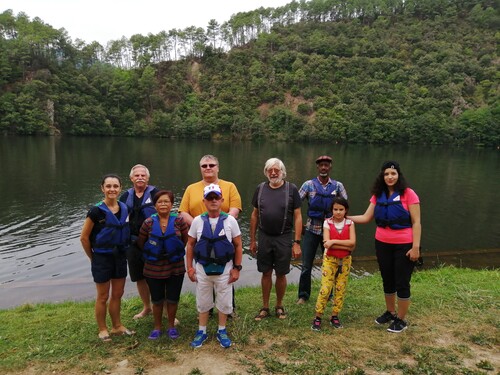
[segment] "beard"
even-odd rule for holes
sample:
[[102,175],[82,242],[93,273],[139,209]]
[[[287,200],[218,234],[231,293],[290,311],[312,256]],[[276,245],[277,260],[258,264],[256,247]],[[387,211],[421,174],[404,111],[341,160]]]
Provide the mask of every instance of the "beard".
[[269,180],[270,184],[275,186],[281,184],[281,183],[283,180],[283,179],[280,175],[279,177],[269,178]]

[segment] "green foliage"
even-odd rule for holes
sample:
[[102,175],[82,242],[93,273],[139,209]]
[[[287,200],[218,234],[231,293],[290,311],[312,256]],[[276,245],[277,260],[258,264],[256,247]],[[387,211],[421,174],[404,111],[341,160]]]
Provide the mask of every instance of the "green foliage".
[[[402,143],[480,145],[497,147],[500,143],[498,125],[499,82],[498,53],[500,18],[495,2],[467,0],[366,0],[362,1],[310,0],[290,3],[280,8],[262,8],[234,15],[220,26],[214,19],[209,21],[206,30],[194,26],[110,41],[105,48],[96,42],[87,45],[79,40],[73,43],[64,30],[56,30],[37,18],[32,20],[24,13],[14,15],[10,9],[0,14],[0,132],[8,134],[38,134],[109,135],[252,139],[268,138],[283,141],[314,140],[357,143]],[[47,104],[54,103],[53,122]]]

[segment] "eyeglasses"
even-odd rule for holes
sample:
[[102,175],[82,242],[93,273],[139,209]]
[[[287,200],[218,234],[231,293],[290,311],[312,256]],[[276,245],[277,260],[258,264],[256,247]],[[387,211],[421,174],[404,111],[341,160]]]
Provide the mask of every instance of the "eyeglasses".
[[199,166],[204,169],[205,169],[209,167],[210,168],[215,168],[213,167],[217,166],[217,164],[203,164]]
[[171,201],[157,201],[157,204],[160,205],[167,205],[171,204]]
[[281,169],[274,168],[270,168],[266,170],[266,172],[275,174],[279,174],[281,171]]
[[220,200],[222,197],[218,195],[210,195],[212,196],[208,196],[204,199],[208,201],[216,200]]

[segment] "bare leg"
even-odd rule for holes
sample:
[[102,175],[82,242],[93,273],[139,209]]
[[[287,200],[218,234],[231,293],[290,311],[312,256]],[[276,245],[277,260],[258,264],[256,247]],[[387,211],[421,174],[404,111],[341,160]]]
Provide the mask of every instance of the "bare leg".
[[108,331],[106,323],[107,302],[109,297],[110,281],[103,283],[96,283],[97,296],[95,304],[95,316],[99,331],[99,336],[101,337],[108,336]]
[[208,323],[209,317],[209,312],[207,311],[208,312],[199,313],[199,324],[200,326],[204,326],[206,327]]
[[143,310],[139,313],[134,316],[133,319],[139,319],[144,317],[148,315],[152,312],[150,298],[150,294],[148,285],[145,278],[136,282],[137,286],[138,293],[143,303]]
[[219,311],[218,314],[219,326],[226,326],[227,319],[227,315]]
[[153,311],[154,325],[154,329],[157,330],[161,330],[162,326],[162,317],[164,302],[161,303],[152,305]]
[[262,292],[263,304],[263,308],[269,308],[270,292],[271,294],[272,284],[272,270],[269,271],[262,274],[261,283]]
[[275,284],[276,294],[277,299],[276,306],[283,306],[283,300],[286,290],[287,284],[287,280],[286,275],[276,275],[276,280]]
[[112,323],[113,328],[112,329],[114,332],[119,331],[124,331],[126,327],[122,327],[120,314],[121,308],[121,299],[123,295],[124,291],[125,282],[126,278],[121,278],[119,279],[111,279],[111,296],[108,308]]
[[165,302],[168,315],[168,320],[169,328],[172,328],[177,324],[175,323],[177,310],[178,309],[178,305],[177,303],[173,303]]
[[406,316],[410,306],[411,301],[408,299],[404,300],[398,299],[398,316],[399,318],[404,320]]
[[395,314],[396,308],[395,306],[396,302],[396,294],[392,294],[388,295],[386,293],[385,298],[386,306],[386,310],[393,314]]

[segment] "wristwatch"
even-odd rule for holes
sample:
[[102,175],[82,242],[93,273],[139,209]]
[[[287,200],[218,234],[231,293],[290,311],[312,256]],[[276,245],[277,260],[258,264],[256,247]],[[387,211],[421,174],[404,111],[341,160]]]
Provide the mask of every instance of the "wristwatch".
[[292,242],[299,244],[300,245],[301,244],[301,240],[295,240]]
[[237,269],[239,271],[243,270],[242,269],[242,265],[233,265],[233,269]]

